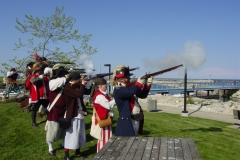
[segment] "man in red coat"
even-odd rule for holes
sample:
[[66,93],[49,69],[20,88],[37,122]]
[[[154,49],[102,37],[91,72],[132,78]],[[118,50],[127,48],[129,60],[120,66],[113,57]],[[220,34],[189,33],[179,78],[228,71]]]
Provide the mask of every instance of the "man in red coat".
[[32,68],[33,73],[27,78],[25,86],[26,86],[26,89],[28,89],[30,93],[31,101],[31,110],[32,126],[34,127],[38,127],[38,125],[36,123],[36,114],[38,110],[41,105],[46,109],[49,103],[48,97],[49,91],[49,81],[48,77],[44,76],[43,75],[43,70],[42,66],[38,63],[34,63],[33,67]]

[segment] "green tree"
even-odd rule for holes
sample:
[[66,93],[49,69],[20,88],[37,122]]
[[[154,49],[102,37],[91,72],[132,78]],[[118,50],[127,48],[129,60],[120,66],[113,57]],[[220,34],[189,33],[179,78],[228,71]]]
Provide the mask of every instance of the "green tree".
[[[83,63],[78,61],[78,57],[82,54],[86,54],[90,55],[97,52],[96,48],[92,48],[88,43],[92,35],[91,34],[85,35],[80,35],[78,31],[73,29],[76,19],[70,16],[69,17],[64,14],[63,15],[64,7],[60,8],[56,7],[55,13],[49,17],[44,17],[41,19],[37,17],[33,17],[32,15],[25,15],[26,20],[22,22],[19,21],[17,17],[16,21],[17,25],[14,27],[22,33],[27,34],[30,38],[23,42],[20,37],[15,45],[14,50],[22,49],[26,53],[26,57],[22,59],[15,57],[8,61],[12,62],[17,69],[23,71],[27,63],[34,60],[30,55],[33,53],[38,53],[38,55],[46,57],[49,61],[61,61],[75,63],[74,65],[68,65],[68,67],[80,67]],[[6,73],[12,66],[6,63],[2,63],[3,68],[4,66],[5,71],[1,71],[1,73]],[[58,46],[62,46],[67,47],[66,46],[70,45],[71,51],[64,51]],[[76,43],[76,46],[69,43]]]

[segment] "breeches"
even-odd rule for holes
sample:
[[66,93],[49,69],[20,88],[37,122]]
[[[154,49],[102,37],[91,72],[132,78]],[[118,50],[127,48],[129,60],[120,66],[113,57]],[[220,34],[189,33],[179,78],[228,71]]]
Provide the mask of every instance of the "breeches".
[[47,108],[47,107],[49,103],[49,101],[45,99],[41,99],[36,103],[32,103],[31,106],[31,110],[33,111],[37,111],[41,105],[45,108]]

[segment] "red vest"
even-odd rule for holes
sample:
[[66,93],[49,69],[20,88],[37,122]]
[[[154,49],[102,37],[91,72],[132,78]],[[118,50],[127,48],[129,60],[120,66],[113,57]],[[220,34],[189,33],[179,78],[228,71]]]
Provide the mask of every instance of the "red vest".
[[[103,107],[99,104],[95,103],[95,100],[98,95],[102,95],[109,101],[112,99],[107,95],[103,94],[101,91],[97,90],[94,94],[93,99],[93,105],[100,119],[102,120],[107,118],[109,110]],[[96,124],[98,123],[96,119],[95,120],[95,124]],[[95,116],[96,118],[96,115]]]

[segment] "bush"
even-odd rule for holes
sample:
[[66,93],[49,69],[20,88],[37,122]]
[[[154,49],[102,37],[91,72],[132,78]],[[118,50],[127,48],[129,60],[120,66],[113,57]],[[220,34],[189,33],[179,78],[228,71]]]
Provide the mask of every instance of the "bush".
[[186,104],[194,104],[194,102],[191,97],[188,97],[187,102],[186,100]]

